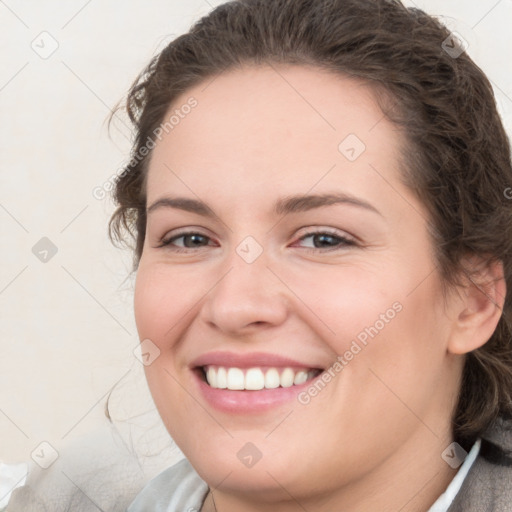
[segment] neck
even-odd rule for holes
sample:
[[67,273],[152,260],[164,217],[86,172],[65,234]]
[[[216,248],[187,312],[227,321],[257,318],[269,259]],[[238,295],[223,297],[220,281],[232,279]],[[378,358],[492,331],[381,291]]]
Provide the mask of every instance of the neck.
[[212,492],[210,489],[203,504],[200,512],[217,512]]

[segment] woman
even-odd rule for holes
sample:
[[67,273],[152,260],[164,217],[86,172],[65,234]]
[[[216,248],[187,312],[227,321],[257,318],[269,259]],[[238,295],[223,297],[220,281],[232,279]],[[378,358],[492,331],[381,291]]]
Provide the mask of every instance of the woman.
[[111,223],[112,235],[121,239],[126,228],[135,238],[135,315],[150,389],[164,424],[186,458],[151,481],[130,506],[128,511],[376,511],[512,510],[511,475],[512,352],[510,327],[512,272],[512,204],[505,192],[512,182],[510,146],[497,112],[490,83],[464,51],[464,43],[424,12],[387,0],[245,0],[221,5],[162,51],[140,75],[129,94],[127,106],[137,134],[130,163],[117,181],[115,195],[118,206]]

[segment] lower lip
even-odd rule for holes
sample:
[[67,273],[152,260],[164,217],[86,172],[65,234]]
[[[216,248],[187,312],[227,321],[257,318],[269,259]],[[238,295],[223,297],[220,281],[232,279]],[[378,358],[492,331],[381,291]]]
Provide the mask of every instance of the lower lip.
[[260,413],[271,409],[297,399],[297,395],[302,391],[309,387],[321,374],[314,378],[300,385],[294,385],[286,388],[280,387],[274,389],[250,390],[242,390],[238,391],[214,388],[210,387],[200,376],[199,371],[195,370],[193,373],[200,391],[208,403],[213,407],[223,412],[232,413]]

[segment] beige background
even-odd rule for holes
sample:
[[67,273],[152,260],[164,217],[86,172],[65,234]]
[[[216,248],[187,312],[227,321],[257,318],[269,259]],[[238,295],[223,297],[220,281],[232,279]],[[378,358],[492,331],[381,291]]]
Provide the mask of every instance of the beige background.
[[[31,1],[0,1],[1,56],[0,79],[0,235],[2,251],[0,271],[0,461],[11,463],[26,461],[43,440],[57,447],[104,424],[103,406],[110,389],[119,382],[112,404],[119,415],[127,417],[153,408],[143,379],[142,367],[132,352],[138,342],[132,311],[132,280],[130,273],[130,255],[111,246],[106,236],[106,224],[113,207],[109,199],[95,199],[93,189],[104,186],[128,157],[130,131],[121,123],[115,123],[109,139],[105,122],[110,110],[121,99],[139,70],[173,36],[186,30],[191,23],[222,1],[204,0],[177,0],[123,1],[119,0]],[[414,4],[432,13],[444,15],[446,23],[470,42],[468,51],[493,82],[508,131],[512,132],[512,68],[508,60],[512,52],[512,0],[416,0]],[[42,263],[31,250],[45,236],[57,247],[57,254]],[[151,433],[158,437],[164,431],[158,426]],[[148,422],[158,421],[153,414]]]

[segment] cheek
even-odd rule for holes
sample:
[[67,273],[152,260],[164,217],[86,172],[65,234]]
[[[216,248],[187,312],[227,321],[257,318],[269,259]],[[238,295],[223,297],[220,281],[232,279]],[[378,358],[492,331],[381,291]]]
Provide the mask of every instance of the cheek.
[[339,355],[350,347],[350,342],[358,337],[363,341],[369,336],[365,331],[376,324],[379,332],[398,315],[396,309],[400,309],[400,301],[403,295],[399,283],[389,277],[391,273],[383,269],[361,264],[360,265],[320,266],[305,269],[300,274],[300,278],[294,277],[292,272],[285,278],[298,297],[316,316],[319,322],[314,322],[322,326],[321,335]]
[[373,396],[379,396],[383,399],[394,398],[376,376],[382,375],[393,389],[402,390],[403,394],[412,398],[418,389],[431,389],[424,381],[435,378],[442,368],[447,331],[446,319],[443,314],[441,284],[435,272],[430,275],[430,260],[416,256],[415,265],[407,264],[407,259],[381,260],[379,266],[357,265],[323,268],[303,272],[300,279],[286,276],[295,292],[310,308],[319,320],[312,319],[318,327],[318,333],[337,355],[343,358],[343,374],[352,376],[347,379],[349,387],[364,385],[374,390]]
[[[187,417],[186,409],[187,399],[182,387],[177,383],[176,360],[175,344],[186,324],[182,322],[190,305],[194,300],[191,287],[185,287],[177,272],[152,264],[148,264],[141,260],[137,273],[134,296],[134,308],[135,318],[139,339],[143,342],[148,339],[157,346],[159,350],[158,356],[149,364],[144,364],[144,370],[149,388],[163,422],[172,437],[180,438],[179,434],[181,423],[176,418]],[[171,395],[174,400],[168,400]]]
[[160,338],[157,334],[161,327],[165,322],[165,308],[164,306],[167,302],[166,289],[162,282],[158,280],[156,274],[143,266],[140,266],[138,271],[135,285],[134,302],[134,311],[136,324],[140,339],[148,338],[155,342]]
[[358,340],[364,345],[374,339],[387,338],[386,345],[407,345],[420,353],[426,347],[418,346],[417,339],[440,340],[444,332],[443,297],[440,279],[437,273],[431,271],[433,264],[426,251],[421,255],[412,247],[410,252],[375,257],[374,262],[351,260],[350,265],[328,266],[304,269],[299,279],[291,274],[287,277],[297,295],[315,312],[330,332],[329,338],[338,355],[346,351],[353,340]]
[[[427,414],[428,410],[441,394],[446,351],[447,325],[442,310],[442,296],[439,291],[437,278],[432,276],[426,280],[412,293],[402,293],[392,310],[377,311],[385,314],[380,318],[369,319],[369,324],[355,338],[359,343],[360,335],[364,335],[364,344],[358,343],[362,349],[358,355],[354,357],[353,370],[354,380],[351,385],[357,383],[357,387],[364,386],[367,392],[365,400],[372,396],[375,401],[374,407],[387,417],[390,425],[396,423],[396,418],[408,413],[409,408],[421,417]],[[408,419],[414,422],[414,414]],[[388,305],[384,303],[380,307]]]
[[177,272],[158,268],[158,266],[140,264],[138,271],[135,285],[134,302],[134,313],[138,332],[141,340],[148,338],[161,347],[165,343],[171,343],[173,338],[171,334],[172,330],[177,328],[196,299],[198,292],[181,279]]

